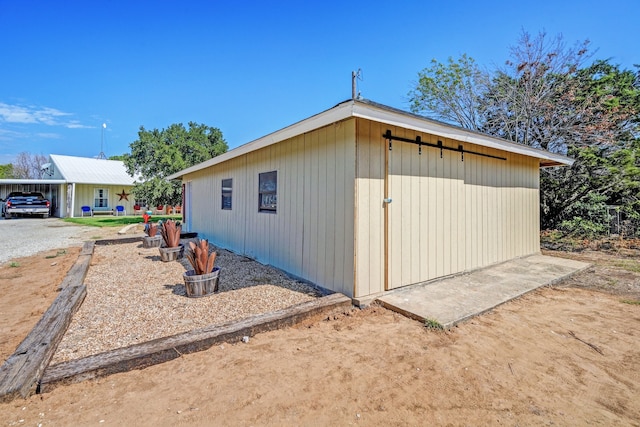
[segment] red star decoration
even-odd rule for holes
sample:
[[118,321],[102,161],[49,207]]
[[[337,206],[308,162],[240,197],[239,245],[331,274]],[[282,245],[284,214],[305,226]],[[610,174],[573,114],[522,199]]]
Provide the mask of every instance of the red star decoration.
[[126,193],[124,189],[123,188],[122,193],[116,193],[119,197],[119,199],[120,201],[124,199],[124,200],[128,201],[128,197],[130,194],[131,193]]

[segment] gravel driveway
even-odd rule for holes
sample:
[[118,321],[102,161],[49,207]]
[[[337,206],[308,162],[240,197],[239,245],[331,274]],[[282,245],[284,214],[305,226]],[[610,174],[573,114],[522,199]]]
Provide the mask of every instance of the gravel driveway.
[[9,220],[0,219],[0,263],[19,257],[29,256],[42,251],[73,246],[80,246],[87,238],[100,233],[96,227],[79,226],[74,224],[67,223],[57,218],[16,218]]

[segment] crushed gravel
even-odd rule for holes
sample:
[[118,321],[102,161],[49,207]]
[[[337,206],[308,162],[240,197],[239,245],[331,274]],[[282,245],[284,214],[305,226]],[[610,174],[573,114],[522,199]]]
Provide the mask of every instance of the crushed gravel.
[[62,221],[56,218],[16,218],[11,220],[0,219],[0,255],[0,263],[16,258],[29,256],[45,250],[64,248],[72,246],[81,246],[88,236],[94,235],[101,230],[95,227],[80,226]]
[[222,249],[211,248],[217,251],[216,266],[221,268],[219,290],[215,295],[198,298],[187,298],[182,276],[188,263],[186,259],[176,262],[161,262],[157,248],[143,249],[141,243],[129,243],[96,247],[85,282],[87,286],[87,296],[78,312],[74,316],[70,326],[60,344],[51,363],[58,363],[185,332],[211,325],[223,324],[232,321],[289,307],[322,296],[315,288],[288,277],[278,270]]

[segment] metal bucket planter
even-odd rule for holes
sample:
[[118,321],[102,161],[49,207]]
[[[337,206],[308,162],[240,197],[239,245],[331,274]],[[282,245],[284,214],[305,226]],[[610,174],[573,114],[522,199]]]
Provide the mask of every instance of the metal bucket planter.
[[160,247],[162,243],[162,236],[152,236],[154,237],[145,236],[143,239],[143,248],[153,248]]
[[195,297],[193,298],[208,296],[218,291],[219,276],[220,268],[216,266],[211,273],[196,275],[194,270],[188,270],[183,275],[185,286],[187,297]]
[[182,258],[184,253],[184,244],[180,244],[179,246],[175,247],[159,247],[160,256],[162,261],[165,262],[173,261]]

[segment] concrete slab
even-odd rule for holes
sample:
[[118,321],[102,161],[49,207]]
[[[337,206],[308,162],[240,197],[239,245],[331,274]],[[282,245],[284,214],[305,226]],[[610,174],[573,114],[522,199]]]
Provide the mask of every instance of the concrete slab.
[[520,296],[542,286],[553,284],[587,268],[590,264],[572,260],[538,254],[513,260],[465,274],[426,283],[406,287],[388,292],[376,299],[384,306],[420,321],[435,320],[445,328],[450,328],[458,323],[492,309],[497,306]]

